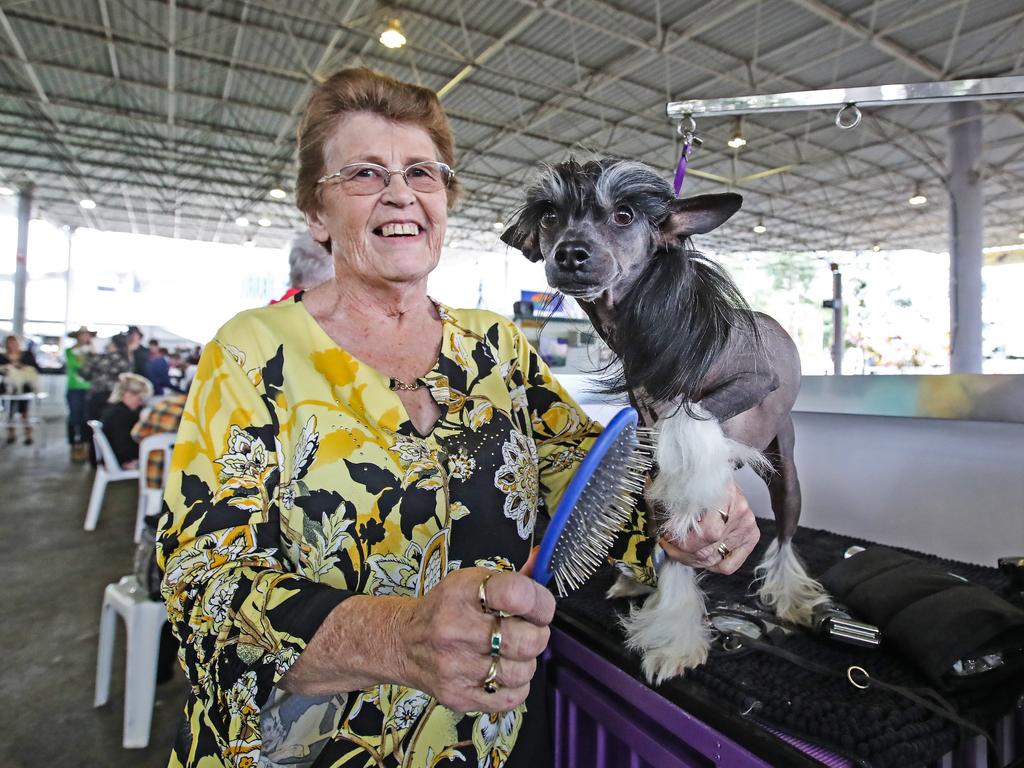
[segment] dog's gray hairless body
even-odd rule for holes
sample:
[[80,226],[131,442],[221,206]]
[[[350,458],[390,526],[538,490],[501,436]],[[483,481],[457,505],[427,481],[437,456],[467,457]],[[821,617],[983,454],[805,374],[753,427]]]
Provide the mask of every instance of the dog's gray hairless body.
[[[621,363],[621,374],[606,380],[608,390],[627,393],[646,425],[658,427],[658,474],[645,491],[656,527],[679,538],[698,525],[703,513],[722,505],[735,463],[749,462],[768,485],[778,533],[757,569],[760,598],[784,619],[808,624],[815,606],[827,599],[820,585],[806,573],[790,543],[801,513],[800,487],[794,462],[794,430],[791,413],[800,385],[800,361],[795,345],[784,329],[769,316],[751,311],[726,271],[691,248],[689,237],[715,229],[738,210],[742,199],[736,194],[707,195],[677,200],[668,184],[646,165],[607,159],[580,164],[571,160],[545,170],[527,193],[525,206],[501,237],[533,261],[543,260],[549,285],[576,299]],[[667,562],[659,574],[657,591],[625,620],[628,643],[643,653],[644,671],[651,680],[664,680],[704,662],[710,645],[703,597],[693,568]],[[641,594],[633,581],[620,578],[610,596]]]

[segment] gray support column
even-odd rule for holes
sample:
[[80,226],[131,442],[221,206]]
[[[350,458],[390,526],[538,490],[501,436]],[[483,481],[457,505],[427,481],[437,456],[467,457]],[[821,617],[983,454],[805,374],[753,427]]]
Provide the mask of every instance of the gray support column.
[[949,130],[950,254],[950,373],[980,373],[982,369],[982,253],[984,229],[983,188],[980,172],[982,151],[982,106],[977,102],[955,102],[950,104],[952,124]]
[[27,260],[28,232],[31,217],[32,191],[31,185],[20,189],[17,211],[18,226],[14,294],[14,302],[12,318],[12,333],[19,337],[23,337],[26,308],[26,292],[28,279]]

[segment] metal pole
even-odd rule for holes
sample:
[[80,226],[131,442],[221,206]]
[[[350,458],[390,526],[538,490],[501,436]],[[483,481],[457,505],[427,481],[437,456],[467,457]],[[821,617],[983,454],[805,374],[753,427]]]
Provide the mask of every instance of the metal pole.
[[834,375],[842,375],[842,365],[844,349],[844,339],[842,289],[842,277],[837,263],[830,263],[833,279],[833,297],[822,302],[822,307],[832,309],[833,317],[833,334],[831,354],[834,368]]
[[28,277],[27,262],[28,231],[31,217],[32,195],[31,185],[20,188],[17,210],[18,226],[14,289],[14,302],[12,320],[12,331],[15,336],[23,337],[26,311],[26,293]]
[[983,189],[980,168],[982,157],[982,108],[974,102],[958,102],[950,105],[952,124],[949,129],[950,256],[950,373],[982,373],[982,281],[981,277],[984,224]]

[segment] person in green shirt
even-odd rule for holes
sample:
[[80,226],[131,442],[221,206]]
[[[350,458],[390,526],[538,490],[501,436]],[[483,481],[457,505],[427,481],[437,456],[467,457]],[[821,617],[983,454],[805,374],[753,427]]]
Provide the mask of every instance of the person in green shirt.
[[89,430],[86,421],[86,405],[90,384],[81,374],[80,370],[83,364],[95,351],[91,342],[97,333],[82,325],[78,330],[67,334],[77,341],[65,351],[65,365],[67,377],[66,397],[68,405],[67,432],[68,442],[71,448],[71,460],[76,463],[84,462],[88,457]]

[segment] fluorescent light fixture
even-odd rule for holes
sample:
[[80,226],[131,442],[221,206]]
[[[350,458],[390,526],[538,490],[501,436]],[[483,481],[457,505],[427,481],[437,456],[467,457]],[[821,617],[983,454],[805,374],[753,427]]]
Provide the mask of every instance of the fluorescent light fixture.
[[244,216],[240,216],[235,219],[235,224],[240,227],[248,227],[250,223],[249,219]]
[[92,199],[86,198],[79,201],[80,207],[87,210],[91,210],[96,208],[96,203]]
[[753,228],[753,232],[757,234],[762,234],[766,232],[767,228],[760,219],[757,224]]
[[379,38],[379,42],[386,47],[392,49],[396,49],[405,45],[407,41],[406,37],[402,31],[398,19],[391,19]]
[[0,195],[5,196],[10,196],[15,194],[15,190],[10,187],[6,186],[0,186]]
[[261,217],[257,220],[257,224],[261,227],[269,227],[272,225],[272,221],[266,217]]
[[925,194],[924,195],[919,184],[915,186],[914,193],[908,200],[908,204],[912,206],[920,206],[926,204],[928,200]]
[[279,200],[284,200],[287,196],[287,192],[283,189],[279,187],[275,187],[269,191],[269,196],[274,199]]

